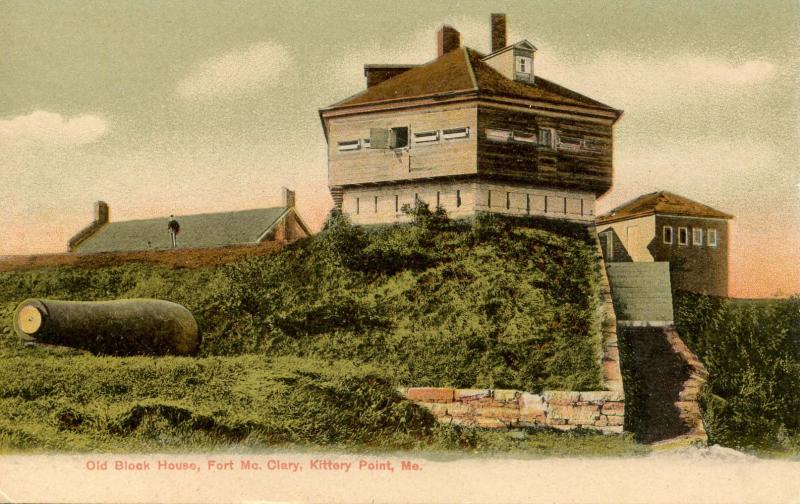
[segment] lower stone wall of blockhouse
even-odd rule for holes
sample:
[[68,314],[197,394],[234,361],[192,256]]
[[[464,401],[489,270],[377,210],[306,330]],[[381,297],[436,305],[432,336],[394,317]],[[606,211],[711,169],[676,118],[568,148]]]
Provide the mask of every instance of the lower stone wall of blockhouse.
[[602,390],[592,391],[544,391],[538,394],[518,390],[492,389],[416,388],[400,389],[402,393],[410,400],[430,410],[438,421],[472,427],[503,429],[543,426],[566,430],[580,428],[598,430],[605,433],[622,433],[624,424],[625,402],[618,346],[616,319],[610,287],[599,241],[594,229],[590,229],[596,240],[596,262],[598,269],[598,303],[594,330],[599,338],[598,357],[602,367]]
[[532,187],[516,184],[504,184],[485,181],[445,180],[441,181],[424,181],[373,187],[350,187],[342,189],[342,211],[349,216],[353,224],[366,225],[402,222],[410,220],[402,211],[403,204],[413,206],[417,199],[424,201],[433,209],[438,205],[442,206],[453,219],[473,216],[478,212],[488,212],[519,216],[540,216],[590,224],[594,221],[595,196],[590,193]]

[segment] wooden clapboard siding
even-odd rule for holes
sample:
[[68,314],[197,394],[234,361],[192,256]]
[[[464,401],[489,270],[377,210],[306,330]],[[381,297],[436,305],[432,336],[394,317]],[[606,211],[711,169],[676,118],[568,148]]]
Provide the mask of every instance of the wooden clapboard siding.
[[[477,170],[476,156],[477,148],[477,110],[474,104],[458,104],[402,111],[395,111],[334,118],[329,119],[329,185],[335,186],[408,180],[433,177],[476,174]],[[338,142],[359,139],[369,138],[370,128],[388,128],[409,126],[409,147],[405,149],[391,150],[364,149],[342,152],[338,151]],[[413,143],[413,133],[461,127],[470,127],[469,138],[449,140],[441,139],[434,143],[418,144]]]
[[[599,195],[610,189],[612,179],[612,134],[610,125],[573,118],[554,117],[531,113],[481,106],[478,110],[478,173],[483,175],[557,187],[587,190]],[[599,150],[582,150],[550,149],[531,144],[493,141],[486,137],[486,128],[536,133],[539,128],[553,128],[561,135],[577,137],[598,142]]]

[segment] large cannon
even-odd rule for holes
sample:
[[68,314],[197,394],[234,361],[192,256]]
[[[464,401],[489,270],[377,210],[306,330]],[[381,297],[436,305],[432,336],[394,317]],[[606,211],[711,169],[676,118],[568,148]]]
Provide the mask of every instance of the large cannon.
[[200,343],[200,336],[197,324],[192,314],[185,307],[168,301],[149,299],[137,299],[93,302],[61,301],[41,299],[29,299],[22,302],[15,311],[13,320],[14,328],[18,336],[25,340],[84,349],[97,354],[120,355],[189,355],[197,353]]

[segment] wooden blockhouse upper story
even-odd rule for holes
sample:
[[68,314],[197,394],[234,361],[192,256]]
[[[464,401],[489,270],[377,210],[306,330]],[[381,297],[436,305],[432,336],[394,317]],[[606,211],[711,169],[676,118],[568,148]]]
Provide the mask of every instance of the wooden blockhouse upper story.
[[460,34],[446,25],[437,34],[438,58],[424,65],[365,65],[366,90],[319,111],[328,145],[328,178],[334,202],[358,223],[399,221],[401,204],[424,198],[429,205],[440,205],[456,216],[481,211],[521,214],[541,214],[578,220],[594,220],[594,200],[611,188],[613,176],[613,126],[623,112],[544,79],[535,73],[535,46],[527,40],[508,45],[505,40],[505,16],[492,15],[492,52],[487,55],[460,45]]

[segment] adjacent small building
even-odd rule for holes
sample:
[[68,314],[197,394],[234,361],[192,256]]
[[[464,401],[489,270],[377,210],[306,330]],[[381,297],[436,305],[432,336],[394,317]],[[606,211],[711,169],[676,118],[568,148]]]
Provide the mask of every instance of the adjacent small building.
[[268,241],[278,241],[291,242],[311,235],[310,230],[297,213],[295,206],[295,192],[284,188],[282,205],[278,207],[211,213],[173,216],[180,226],[174,248],[168,225],[171,216],[146,219],[111,222],[109,205],[99,200],[95,205],[95,216],[93,222],[68,241],[69,252],[83,254],[178,249],[206,249],[236,246],[256,245]]
[[381,224],[405,220],[402,207],[422,199],[432,207],[441,206],[453,217],[467,217],[479,212],[542,216],[593,224],[595,199],[609,190],[613,179],[613,127],[623,112],[550,81],[535,72],[535,46],[529,40],[506,41],[506,15],[493,13],[491,20],[491,52],[487,55],[461,45],[459,31],[446,25],[436,33],[437,59],[423,65],[365,64],[366,90],[319,111],[328,147],[328,174],[330,191],[335,204],[357,224]]
[[666,191],[661,191],[641,196],[616,208],[609,213],[597,218],[597,228],[606,262],[656,262],[665,261],[669,263],[672,291],[682,290],[719,296],[728,296],[729,221],[733,216],[703,204]]

